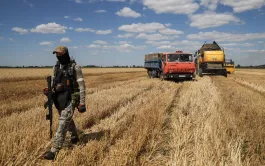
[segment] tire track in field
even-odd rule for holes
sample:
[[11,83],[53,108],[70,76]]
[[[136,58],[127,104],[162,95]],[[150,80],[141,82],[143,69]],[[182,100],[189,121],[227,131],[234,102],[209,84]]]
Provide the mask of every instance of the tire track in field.
[[[184,84],[182,90],[180,91],[178,101],[171,114],[171,120],[169,134],[170,139],[168,140],[169,150],[169,156],[168,160],[164,160],[163,165],[220,165],[220,156],[222,157],[223,148],[221,142],[223,141],[221,136],[220,136],[219,125],[223,123],[220,122],[220,108],[221,110],[219,95],[217,91],[217,87],[213,83],[209,77],[206,76],[202,78],[199,78],[197,82],[191,82]],[[156,161],[150,162],[150,165],[161,165],[158,160]]]
[[[28,77],[15,78],[17,77],[11,78],[0,78],[0,82],[3,83],[17,82],[22,81],[26,81],[24,80],[31,81],[44,80],[46,79],[46,76],[40,76],[30,77],[26,76]],[[124,74],[141,73],[143,73],[143,71],[129,71],[127,72],[114,72],[92,73],[84,73],[83,76],[104,76],[109,75]],[[52,72],[52,69],[51,70]]]
[[95,87],[89,88],[86,89],[86,94],[89,95],[93,94],[97,92],[101,92],[100,91],[109,89],[119,87],[117,86],[122,86],[126,84],[130,84],[132,83],[141,81],[147,79],[144,77],[140,77],[138,78],[134,78],[130,80],[126,81],[119,81],[119,80],[115,82],[114,82],[111,84],[108,83],[110,82],[107,82],[104,84],[99,85]]
[[[13,113],[10,117],[6,117],[1,119],[0,120],[3,124],[0,128],[1,133],[0,137],[6,144],[1,148],[4,149],[1,154],[0,151],[0,156],[6,156],[5,158],[10,160],[13,155],[13,158],[14,162],[21,161],[25,161],[25,159],[29,158],[28,155],[33,154],[38,147],[42,147],[47,144],[47,140],[48,130],[39,130],[39,129],[48,127],[48,123],[45,119],[45,111],[40,111],[42,110],[39,106],[38,108],[29,110],[20,114]],[[112,106],[111,94],[116,94],[115,100],[113,101],[118,102],[121,100],[126,101],[126,99],[131,97],[135,93],[137,93],[143,90],[151,84],[153,83],[145,79],[139,83],[143,83],[138,86],[139,82],[133,83],[119,87],[114,88],[102,91],[91,96],[91,99],[95,98],[97,101],[97,97],[101,98],[103,94],[110,95],[105,99],[100,101],[104,101],[102,104],[98,103],[104,110]],[[84,114],[76,114],[76,118],[74,118],[77,124],[86,122],[86,117],[88,116],[97,119],[97,112],[90,114],[90,110]],[[58,116],[55,111],[53,130],[55,131]],[[92,102],[89,105],[95,107]],[[25,151],[21,151],[21,149],[26,149]],[[18,143],[17,140],[21,140]],[[9,143],[11,140],[12,144]],[[132,86],[136,89],[130,87]],[[102,94],[100,96],[96,95]]]
[[[47,87],[46,79],[44,78],[40,80],[25,80],[18,82],[7,82],[9,83],[4,82],[0,82],[0,103],[5,102],[9,102],[18,100],[22,100],[29,99],[38,95],[42,95],[43,91],[42,90],[46,87]],[[143,73],[135,72],[137,73],[130,72],[132,73],[125,73],[107,74],[100,76],[95,76],[87,77],[89,78],[84,77],[86,84],[87,87],[98,87],[101,85],[113,83],[113,82],[124,81],[141,77],[145,77]]]
[[172,87],[167,86],[171,83],[167,82],[161,82],[158,88],[157,97],[153,98],[149,103],[145,103],[141,109],[141,111],[138,111],[135,115],[135,117],[131,124],[129,129],[124,132],[122,137],[117,141],[110,148],[109,146],[109,151],[99,164],[101,165],[141,165],[145,159],[145,154],[153,150],[152,144],[157,142],[155,142],[157,137],[162,131],[163,123],[166,110],[170,107],[174,93],[172,95],[172,91],[174,91],[172,84],[170,86]]
[[231,80],[232,80],[237,83],[237,84],[249,89],[260,94],[265,97],[265,89],[261,86],[256,85],[252,83],[250,83],[244,80],[236,78],[231,78]]
[[[89,128],[86,128],[84,132],[80,136],[80,138],[85,145],[81,146],[78,146],[71,151],[64,149],[61,151],[57,161],[60,163],[62,161],[67,163],[72,161],[65,162],[72,156],[76,155],[71,153],[80,153],[84,151],[83,149],[86,148],[90,149],[89,154],[83,154],[89,156],[90,154],[99,153],[105,153],[108,151],[108,147],[114,144],[116,140],[122,137],[123,132],[127,130],[131,124],[130,122],[134,119],[134,112],[138,110],[142,106],[140,106],[143,102],[147,101],[149,93],[154,88],[153,84],[137,94],[131,98],[126,102],[113,110],[111,115],[100,120],[100,121]],[[102,147],[96,148],[92,146],[96,144]],[[100,154],[94,156],[94,158],[99,158]],[[130,111],[132,107],[137,109],[133,111]],[[86,157],[89,158],[91,157]]]
[[[164,95],[167,90],[167,86],[161,87],[164,85],[158,80],[151,81],[158,85],[136,97],[136,99],[127,103],[121,107],[116,110],[111,116],[102,120],[89,129],[87,134],[97,134],[101,133],[101,139],[97,140],[90,140],[84,147],[80,146],[76,147],[72,151],[66,150],[63,151],[58,158],[58,164],[81,165],[104,165],[105,160],[108,158],[112,147],[116,145],[124,136],[126,132],[128,135],[128,131],[135,127],[135,120],[137,120],[141,114],[141,112],[147,110],[141,105],[147,105],[151,108],[154,103],[154,97],[161,94],[162,91]],[[74,160],[77,163],[73,163]]]
[[211,78],[220,91],[224,107],[223,113],[223,117],[226,121],[227,125],[226,131],[232,140],[233,139],[238,140],[240,146],[239,149],[239,153],[241,157],[239,161],[235,162],[234,165],[240,163],[240,161],[242,165],[265,165],[265,144],[264,140],[265,134],[265,130],[264,126],[265,122],[265,115],[264,94],[258,92],[248,85],[243,85],[232,79],[225,79],[217,77],[213,77]]
[[[177,88],[174,92],[174,94],[168,106],[166,107],[164,115],[164,121],[161,127],[161,132],[157,137],[155,141],[157,143],[156,145],[152,147],[151,153],[141,154],[146,156],[146,161],[142,162],[141,165],[165,165],[170,159],[170,152],[171,148],[169,144],[169,140],[173,139],[175,139],[171,137],[172,127],[171,129],[172,117],[172,113],[176,108],[179,102],[180,94],[180,92],[184,90],[183,88],[184,86],[187,82],[183,82],[180,87]],[[138,160],[138,163],[140,163],[140,160]],[[139,156],[137,157],[140,157],[140,153]]]
[[[0,101],[4,104],[0,104],[0,110],[3,110],[0,113],[0,119],[4,117],[10,116],[11,114],[16,113],[26,112],[28,110],[33,107],[38,107],[42,106],[46,98],[42,93],[40,96],[38,92],[38,95],[30,98],[23,99],[23,95],[22,97],[19,97],[23,100],[19,101],[12,101],[4,102]],[[121,78],[120,78],[112,83],[110,82],[105,82],[98,85],[94,88],[88,88],[86,89],[87,95],[90,95],[94,93],[113,88],[124,85],[129,84],[140,81],[145,79],[144,77],[136,78],[134,78],[130,80],[128,80],[131,76],[125,76]],[[127,80],[129,81],[127,81],[119,82],[122,80]]]
[[118,110],[125,105],[126,105],[131,102],[132,102],[139,96],[146,92],[151,90],[153,87],[153,85],[150,85],[150,86],[146,88],[129,98],[128,99],[117,102],[116,104],[111,107],[107,108],[107,109],[102,111],[102,112],[98,117],[98,119],[94,120],[87,120],[87,123],[82,127],[85,128],[89,128],[93,126],[98,120],[102,120],[110,116],[117,110]]

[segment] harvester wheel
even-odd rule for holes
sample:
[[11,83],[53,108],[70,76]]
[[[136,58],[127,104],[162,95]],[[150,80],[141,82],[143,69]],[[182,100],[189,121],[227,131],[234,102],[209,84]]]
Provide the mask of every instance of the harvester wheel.
[[198,72],[200,77],[203,77],[202,70],[200,67]]

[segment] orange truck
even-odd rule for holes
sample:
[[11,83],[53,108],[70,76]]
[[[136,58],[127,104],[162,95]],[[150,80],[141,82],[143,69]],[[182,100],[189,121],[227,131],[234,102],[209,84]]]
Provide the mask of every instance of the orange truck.
[[184,79],[191,80],[195,77],[195,73],[196,69],[192,54],[190,53],[185,53],[181,51],[175,51],[177,52],[167,53],[154,53],[145,55],[145,62],[144,66],[150,78],[158,77],[162,80],[167,79],[178,79],[176,80]]

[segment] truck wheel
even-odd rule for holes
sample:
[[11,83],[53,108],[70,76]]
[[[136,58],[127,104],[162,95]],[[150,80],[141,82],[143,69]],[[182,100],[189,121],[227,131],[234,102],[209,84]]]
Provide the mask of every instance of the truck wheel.
[[157,72],[157,77],[160,78],[161,72]]
[[161,81],[165,80],[165,77],[163,73],[160,73],[160,79]]
[[227,77],[227,71],[224,71],[223,76]]
[[151,71],[147,71],[149,79],[150,77],[151,79]]
[[198,72],[200,77],[203,77],[202,70],[200,67]]

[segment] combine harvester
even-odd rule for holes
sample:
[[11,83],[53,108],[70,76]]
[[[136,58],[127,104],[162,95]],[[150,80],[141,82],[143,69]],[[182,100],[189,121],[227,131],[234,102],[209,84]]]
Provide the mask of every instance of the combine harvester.
[[193,58],[192,54],[188,53],[184,53],[181,51],[175,51],[177,52],[169,53],[157,53],[149,54],[145,55],[145,64],[144,66],[150,78],[154,78],[157,77],[161,79],[162,80],[166,79],[185,80],[191,80],[196,77],[195,70],[195,63],[193,62]]
[[227,72],[225,66],[225,54],[223,49],[214,41],[212,44],[205,44],[196,52],[195,53],[194,58],[195,56],[196,69],[196,73],[201,77],[202,77],[204,73],[210,74],[221,75],[227,77]]
[[231,74],[235,72],[235,68],[234,61],[231,60],[233,59],[226,59],[225,62],[225,67],[227,71],[227,73]]

